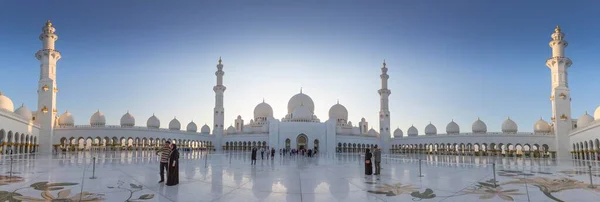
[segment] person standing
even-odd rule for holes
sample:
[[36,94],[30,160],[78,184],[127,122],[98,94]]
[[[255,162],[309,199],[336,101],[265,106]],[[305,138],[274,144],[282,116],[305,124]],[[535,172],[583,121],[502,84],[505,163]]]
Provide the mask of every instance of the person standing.
[[371,154],[370,149],[367,148],[366,150],[365,157],[365,175],[371,175],[373,174],[372,163],[371,161],[372,157],[372,152]]
[[251,155],[251,165],[256,164],[257,154],[257,149],[255,146],[252,150]]
[[169,186],[177,185],[179,182],[179,152],[178,152],[176,144],[171,144],[171,148],[170,146],[171,151],[169,155],[168,162],[168,167],[167,180],[166,185]]
[[380,171],[381,155],[381,150],[376,144],[374,147],[374,151],[375,171],[375,175],[380,175]]
[[261,160],[264,160],[264,155],[265,149],[263,148],[261,148]]
[[162,148],[159,149],[156,153],[158,156],[159,152],[161,156],[160,161],[160,179],[159,183],[165,182],[164,181],[164,174],[165,170],[168,170],[168,162],[169,156],[171,152],[170,145],[171,145],[170,141],[166,141]]

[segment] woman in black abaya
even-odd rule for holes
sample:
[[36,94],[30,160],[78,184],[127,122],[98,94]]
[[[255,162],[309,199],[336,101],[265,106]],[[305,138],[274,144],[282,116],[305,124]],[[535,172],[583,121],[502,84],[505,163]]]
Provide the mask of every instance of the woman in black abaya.
[[372,160],[372,155],[370,151],[370,149],[366,149],[365,158],[365,174],[368,175],[372,175],[373,172],[372,167],[372,163],[371,158]]
[[171,152],[169,156],[168,163],[168,167],[167,180],[166,185],[169,186],[177,185],[179,182],[179,153],[175,144],[171,144],[170,146],[171,148]]

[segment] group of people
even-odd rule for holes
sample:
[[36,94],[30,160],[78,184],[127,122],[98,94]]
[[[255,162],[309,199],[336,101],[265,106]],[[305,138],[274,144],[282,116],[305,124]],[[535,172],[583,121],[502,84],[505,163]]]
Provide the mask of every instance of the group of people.
[[288,152],[290,156],[295,155],[301,154],[303,157],[305,154],[309,157],[311,157],[316,154],[317,154],[318,149],[317,151],[316,147],[314,150],[310,149],[280,149],[280,156],[282,152],[283,152],[284,157]]
[[164,146],[156,151],[157,156],[160,152],[161,157],[160,164],[160,179],[159,183],[163,183],[165,179],[164,174],[166,169],[167,173],[167,180],[166,185],[169,186],[177,185],[179,182],[179,153],[176,144],[166,141]]
[[[269,159],[269,155],[273,161],[274,160],[275,150],[274,148],[270,148],[272,149],[270,150],[264,148],[262,148],[260,149],[261,159],[263,159],[264,161],[265,155],[265,151],[266,153],[267,160]],[[255,165],[256,163],[258,153],[258,149],[255,147],[253,147],[251,153],[251,165]]]
[[[370,149],[366,149],[365,158],[365,175],[380,175],[380,171],[381,169],[380,165],[381,161],[381,149],[376,145],[375,144],[373,153],[371,153]],[[373,174],[373,167],[375,167],[375,171]]]

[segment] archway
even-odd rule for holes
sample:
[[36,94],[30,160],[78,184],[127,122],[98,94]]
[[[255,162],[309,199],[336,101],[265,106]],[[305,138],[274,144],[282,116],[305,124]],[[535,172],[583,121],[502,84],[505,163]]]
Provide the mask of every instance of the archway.
[[307,137],[305,134],[301,134],[297,136],[297,146],[296,148],[300,150],[301,149],[306,149],[307,147],[308,138]]
[[285,146],[286,150],[288,150],[289,152],[291,145],[291,141],[288,137],[285,141]]

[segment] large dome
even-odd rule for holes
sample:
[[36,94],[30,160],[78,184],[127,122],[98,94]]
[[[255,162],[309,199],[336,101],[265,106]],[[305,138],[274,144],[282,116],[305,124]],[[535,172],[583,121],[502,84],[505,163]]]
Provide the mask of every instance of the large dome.
[[348,112],[346,108],[338,102],[338,103],[332,106],[329,111],[329,119],[332,120],[341,120],[345,121],[348,120]]
[[263,101],[264,102],[260,103],[255,107],[254,112],[254,118],[258,120],[260,118],[268,118],[273,117],[273,110],[271,106]]
[[509,118],[508,118],[503,122],[502,127],[502,132],[505,133],[517,133],[518,131],[518,127],[516,123],[512,120]]
[[210,132],[210,127],[208,125],[204,124],[201,128],[201,133],[205,134],[209,134]]
[[70,127],[74,126],[74,118],[71,113],[67,110],[64,114],[60,115],[58,121],[59,126],[64,127]]
[[197,125],[192,121],[187,125],[186,130],[188,132],[197,132]]
[[458,124],[452,120],[451,122],[447,124],[446,131],[447,134],[459,134],[460,132],[460,128]]
[[169,129],[172,130],[181,130],[181,124],[176,118],[175,116],[174,119],[170,121],[169,125]]
[[93,126],[105,126],[106,122],[106,119],[104,114],[98,110],[98,111],[93,114],[90,119],[90,125]]
[[593,117],[587,113],[587,111],[586,110],[585,114],[578,118],[577,122],[577,126],[578,128],[583,127],[589,124],[594,121],[594,117]]
[[541,118],[534,124],[534,133],[549,133],[551,132],[551,128],[549,124]]
[[[600,118],[600,106],[595,110],[594,115],[595,120],[599,120]],[[0,106],[1,104],[1,99],[0,101]]]
[[147,126],[148,128],[152,128],[156,129],[160,128],[160,120],[153,114],[147,121]]
[[403,137],[403,131],[399,128],[397,128],[394,132],[394,134],[393,132],[394,137]]
[[32,121],[32,113],[30,109],[28,108],[23,104],[16,110],[15,109],[15,113],[21,116],[26,120],[28,121]]
[[314,103],[312,99],[307,95],[300,92],[300,93],[295,95],[289,100],[288,105],[288,114],[292,113],[296,108],[302,105],[307,106],[311,114],[314,114]]
[[292,115],[292,120],[312,120],[313,117],[311,112],[308,106],[307,106],[302,103],[297,107],[293,110]]
[[3,109],[12,112],[14,111],[14,105],[11,99],[4,95],[0,91],[0,109]]
[[133,127],[135,124],[135,120],[134,116],[127,111],[127,113],[122,116],[120,120],[120,123],[121,127]]
[[407,135],[412,137],[413,136],[418,136],[418,131],[416,127],[414,127],[414,125],[410,127],[407,131]]
[[437,128],[431,123],[429,123],[425,128],[425,134],[428,135],[436,135],[437,133]]
[[487,133],[487,125],[482,121],[478,118],[472,125],[472,132],[475,133]]

